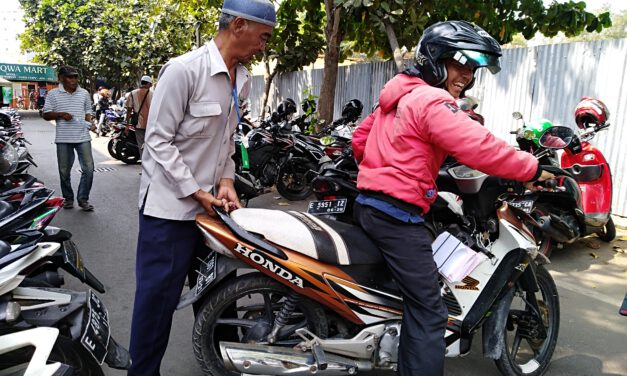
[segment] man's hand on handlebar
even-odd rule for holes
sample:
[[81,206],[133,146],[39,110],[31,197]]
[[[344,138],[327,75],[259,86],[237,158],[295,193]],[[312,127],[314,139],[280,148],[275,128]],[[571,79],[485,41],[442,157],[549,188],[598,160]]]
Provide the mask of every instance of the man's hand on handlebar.
[[537,183],[549,181],[554,181],[555,177],[555,175],[547,171],[543,170],[540,177],[535,181],[525,183],[524,185],[527,190],[534,191],[543,190],[546,185]]

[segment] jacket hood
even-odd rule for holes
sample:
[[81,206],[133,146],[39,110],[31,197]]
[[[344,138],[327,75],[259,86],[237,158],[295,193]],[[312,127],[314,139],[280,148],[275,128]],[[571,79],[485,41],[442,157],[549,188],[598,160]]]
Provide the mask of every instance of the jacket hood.
[[379,105],[383,112],[387,113],[393,110],[397,107],[398,103],[402,97],[413,90],[418,86],[426,84],[421,78],[401,73],[396,76],[386,83],[380,94],[379,101]]

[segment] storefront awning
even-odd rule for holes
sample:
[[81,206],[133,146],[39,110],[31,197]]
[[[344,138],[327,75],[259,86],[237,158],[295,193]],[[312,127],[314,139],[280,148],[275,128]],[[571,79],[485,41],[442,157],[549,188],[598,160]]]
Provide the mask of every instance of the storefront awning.
[[57,75],[54,69],[48,66],[28,64],[18,64],[0,63],[0,77],[10,81],[22,81],[57,82]]
[[5,79],[0,77],[0,86],[12,86],[12,82],[9,81]]

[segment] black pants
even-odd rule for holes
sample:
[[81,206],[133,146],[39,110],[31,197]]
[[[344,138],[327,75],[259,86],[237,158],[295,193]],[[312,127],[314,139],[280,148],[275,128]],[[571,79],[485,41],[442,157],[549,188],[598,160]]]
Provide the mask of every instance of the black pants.
[[403,295],[403,314],[399,353],[398,375],[403,376],[443,376],[445,349],[444,338],[448,315],[446,307],[442,302],[438,280],[438,273],[431,251],[432,235],[422,224],[411,224],[402,222],[387,215],[374,208],[355,203],[355,219],[380,249]]
[[[179,300],[186,277],[189,273],[190,287],[195,284],[195,271],[199,266],[198,257],[204,258],[210,251],[204,246],[202,237],[194,221],[175,221],[145,216],[140,211],[136,269],[136,289],[131,331],[130,351],[133,363],[127,375],[158,376],[162,358],[166,350],[172,323],[172,317]],[[199,308],[195,306],[195,312]]]

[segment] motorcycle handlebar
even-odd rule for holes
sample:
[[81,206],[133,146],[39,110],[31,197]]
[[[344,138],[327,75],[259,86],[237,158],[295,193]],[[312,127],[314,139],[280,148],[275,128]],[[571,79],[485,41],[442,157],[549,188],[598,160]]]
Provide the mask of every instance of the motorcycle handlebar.
[[540,186],[546,188],[556,188],[558,184],[557,180],[555,179],[548,179],[544,181],[538,181],[534,182],[535,187],[536,186]]

